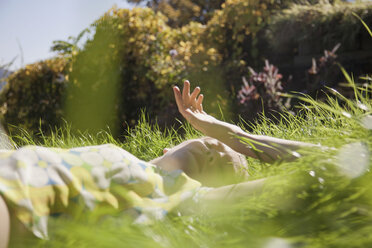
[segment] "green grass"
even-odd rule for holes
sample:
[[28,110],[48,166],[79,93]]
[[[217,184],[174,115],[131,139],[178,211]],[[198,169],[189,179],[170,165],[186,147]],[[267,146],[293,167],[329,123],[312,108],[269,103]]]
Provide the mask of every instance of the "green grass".
[[[127,217],[117,215],[101,219],[96,212],[75,219],[53,219],[50,224],[50,241],[29,241],[21,240],[22,247],[50,247],[227,247],[263,247],[267,248],[296,247],[372,247],[372,176],[369,170],[371,162],[369,154],[372,143],[371,119],[372,105],[370,98],[372,88],[356,86],[350,76],[345,74],[351,87],[355,89],[355,101],[347,100],[331,89],[327,103],[316,102],[306,96],[302,97],[303,103],[297,116],[285,113],[277,123],[262,117],[256,124],[252,124],[253,133],[314,143],[329,147],[303,151],[305,155],[296,161],[277,164],[265,164],[253,159],[248,159],[251,180],[265,177],[269,178],[262,193],[229,205],[222,203],[213,208],[190,207],[190,215],[170,214],[164,221],[142,226],[132,224]],[[184,135],[173,129],[162,131],[156,126],[150,126],[144,116],[137,127],[124,134],[125,142],[116,141],[107,131],[94,135],[85,134],[71,135],[68,127],[56,131],[50,136],[39,135],[37,139],[26,133],[10,137],[18,146],[29,144],[63,147],[84,146],[113,142],[146,161],[162,154],[163,148],[175,145],[186,139],[200,135],[187,125],[182,126]]]

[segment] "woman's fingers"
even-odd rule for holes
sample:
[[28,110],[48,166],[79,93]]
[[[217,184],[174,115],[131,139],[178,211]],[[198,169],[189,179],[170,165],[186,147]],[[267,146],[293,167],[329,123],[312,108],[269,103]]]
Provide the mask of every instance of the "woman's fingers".
[[196,108],[201,112],[203,112],[202,102],[204,97],[203,94],[200,94],[197,100],[196,104]]
[[200,88],[198,87],[197,86],[191,94],[190,97],[190,102],[193,103],[195,102],[197,96],[200,92]]
[[179,111],[183,116],[187,115],[188,110],[189,111],[193,112],[193,108],[199,110],[197,111],[203,112],[202,102],[204,97],[202,94],[200,96],[199,94],[201,90],[200,87],[196,87],[190,95],[190,84],[188,80],[185,80],[182,92],[180,90],[177,86],[173,87],[176,103]]
[[182,93],[182,97],[185,104],[187,104],[189,100],[190,96],[190,84],[188,80],[185,80],[184,83],[184,85]]
[[184,106],[180,90],[176,85],[174,88],[173,86],[173,89],[174,93],[177,106],[180,113],[183,114],[184,108]]

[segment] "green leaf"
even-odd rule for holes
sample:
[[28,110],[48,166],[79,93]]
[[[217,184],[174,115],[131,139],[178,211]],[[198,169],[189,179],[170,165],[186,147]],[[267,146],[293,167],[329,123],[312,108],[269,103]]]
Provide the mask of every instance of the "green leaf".
[[353,12],[352,14],[359,19],[366,29],[372,38],[372,33],[370,29],[366,23],[362,20],[360,16]]

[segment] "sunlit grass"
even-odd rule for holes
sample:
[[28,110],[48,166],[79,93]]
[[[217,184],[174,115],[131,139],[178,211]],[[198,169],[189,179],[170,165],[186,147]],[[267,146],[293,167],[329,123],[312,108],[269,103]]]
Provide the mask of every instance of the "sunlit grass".
[[[253,159],[248,159],[250,180],[269,177],[262,193],[248,197],[234,204],[217,204],[212,208],[198,206],[190,209],[190,215],[181,215],[176,212],[169,215],[166,220],[145,226],[134,225],[124,216],[117,216],[98,218],[96,213],[88,213],[76,220],[59,218],[50,220],[50,241],[33,241],[27,242],[31,246],[62,247],[265,247],[269,248],[286,247],[372,247],[372,176],[369,168],[371,163],[370,152],[372,143],[371,118],[372,103],[370,99],[371,87],[354,85],[352,78],[344,72],[349,84],[355,91],[355,100],[348,100],[330,88],[328,102],[317,102],[305,96],[301,96],[302,104],[298,115],[284,113],[278,122],[263,118],[253,125],[253,133],[319,144],[319,148],[301,151],[305,155],[296,161],[277,164],[265,164]],[[187,139],[201,135],[187,125],[183,125],[180,130],[169,129],[163,132],[155,125],[148,124],[144,115],[137,126],[123,135],[123,141],[116,141],[108,131],[102,131],[96,135],[84,134],[71,134],[69,127],[57,130],[47,137],[40,134],[36,139],[26,132],[10,138],[19,146],[29,144],[62,147],[66,148],[70,147],[112,143],[122,147],[142,159],[149,160],[161,155],[164,147],[171,147]],[[24,248],[26,240],[21,240],[21,244]]]

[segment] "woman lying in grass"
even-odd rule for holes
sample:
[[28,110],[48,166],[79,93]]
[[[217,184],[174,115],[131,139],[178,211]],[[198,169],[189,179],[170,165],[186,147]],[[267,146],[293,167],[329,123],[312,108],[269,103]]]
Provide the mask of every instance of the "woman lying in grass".
[[291,160],[300,155],[295,150],[313,145],[304,143],[248,134],[238,127],[218,120],[204,112],[202,107],[203,95],[199,95],[201,89],[197,87],[190,95],[190,84],[185,80],[183,92],[174,86],[174,93],[179,111],[193,127],[210,137],[186,141],[171,149],[164,149],[164,155],[148,162],[144,162],[122,149],[110,144],[105,145],[65,149],[28,146],[15,150],[3,150],[0,154],[0,247],[7,247],[9,236],[16,237],[30,233],[40,238],[48,238],[47,226],[49,217],[64,214],[75,216],[89,210],[106,207],[114,209],[118,212],[127,213],[134,216],[135,222],[140,223],[161,219],[168,212],[181,209],[184,202],[199,202],[234,201],[259,191],[265,179],[233,184],[246,175],[246,161],[242,154],[268,162],[283,160]]

